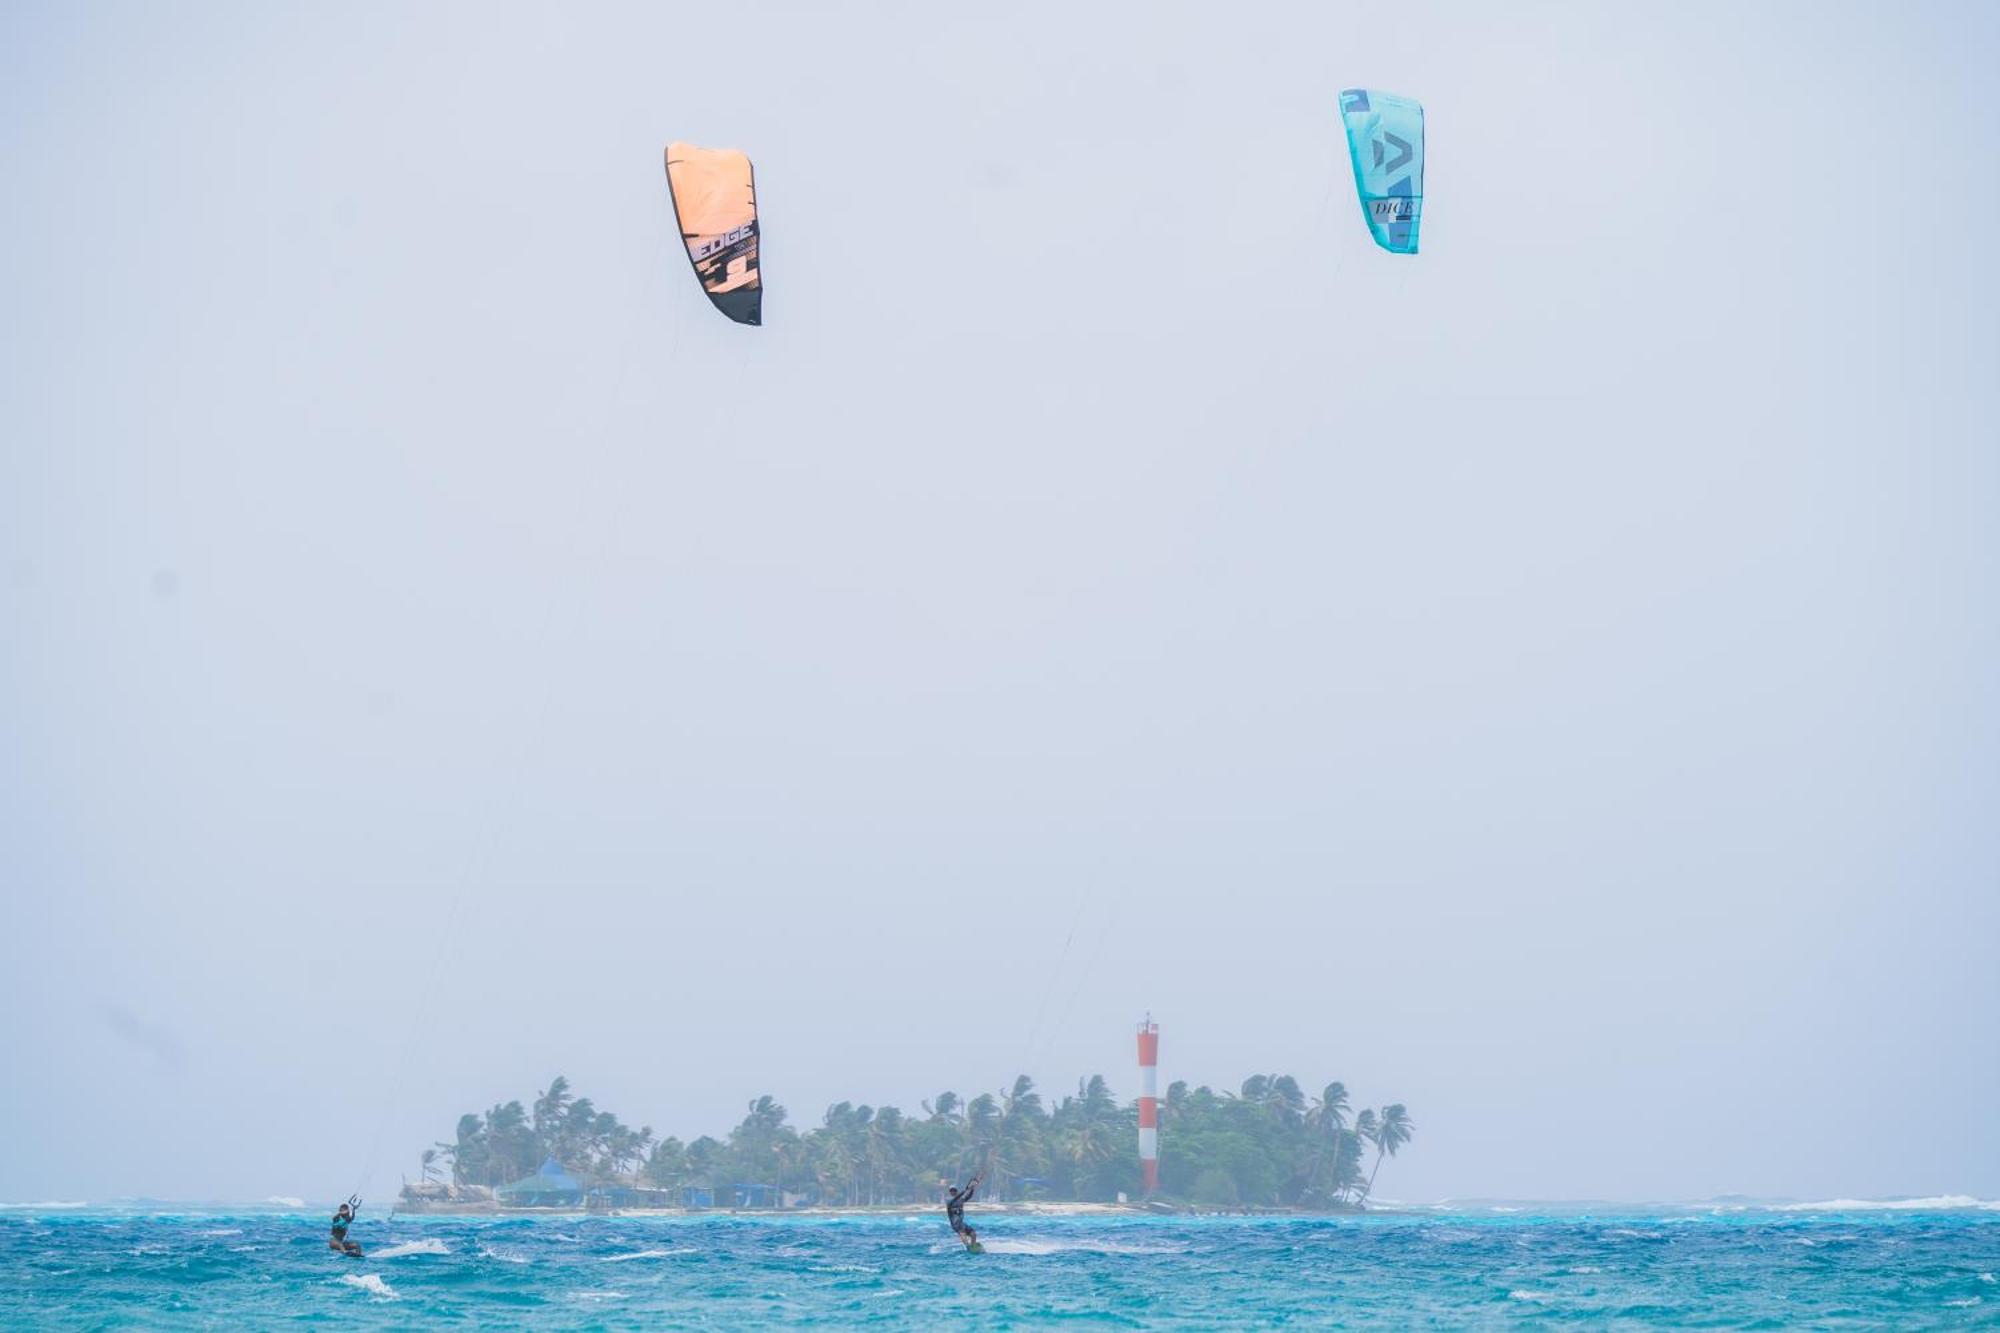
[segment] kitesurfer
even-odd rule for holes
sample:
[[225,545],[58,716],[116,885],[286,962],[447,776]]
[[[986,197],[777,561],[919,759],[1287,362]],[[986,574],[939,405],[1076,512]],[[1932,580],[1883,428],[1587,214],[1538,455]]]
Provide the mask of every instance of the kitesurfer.
[[974,1249],[978,1244],[976,1230],[965,1222],[963,1212],[965,1204],[972,1199],[977,1186],[983,1177],[983,1169],[971,1178],[962,1189],[950,1189],[947,1182],[946,1212],[950,1226],[969,1250]]
[[361,1257],[363,1251],[359,1243],[348,1239],[346,1232],[357,1216],[360,1200],[358,1195],[353,1195],[338,1208],[332,1219],[329,1247],[332,1251],[352,1257]]

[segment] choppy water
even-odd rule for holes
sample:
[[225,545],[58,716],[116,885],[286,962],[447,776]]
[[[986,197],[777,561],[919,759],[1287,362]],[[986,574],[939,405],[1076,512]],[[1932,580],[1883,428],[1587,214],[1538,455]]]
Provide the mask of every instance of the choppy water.
[[1646,1325],[2000,1327],[2000,1209],[1968,1200],[1920,1209],[1684,1209],[1621,1213],[1473,1210],[1359,1218],[979,1218],[988,1255],[962,1254],[936,1214],[858,1218],[385,1218],[365,1213],[355,1233],[372,1251],[361,1262],[330,1255],[320,1213],[216,1210],[173,1214],[27,1207],[0,1210],[0,1324],[8,1327],[265,1326],[302,1321],[393,1329],[430,1325],[588,1328],[747,1327],[817,1324],[996,1328],[1049,1326],[1492,1325],[1553,1321]]

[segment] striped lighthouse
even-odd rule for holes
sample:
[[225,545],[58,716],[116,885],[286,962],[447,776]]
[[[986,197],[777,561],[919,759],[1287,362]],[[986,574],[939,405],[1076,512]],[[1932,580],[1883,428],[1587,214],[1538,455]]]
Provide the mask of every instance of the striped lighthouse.
[[1159,1030],[1148,1014],[1138,1027],[1138,1056],[1140,1072],[1140,1094],[1138,1102],[1138,1142],[1144,1189],[1149,1195],[1158,1189],[1158,1117],[1159,1107],[1157,1073]]

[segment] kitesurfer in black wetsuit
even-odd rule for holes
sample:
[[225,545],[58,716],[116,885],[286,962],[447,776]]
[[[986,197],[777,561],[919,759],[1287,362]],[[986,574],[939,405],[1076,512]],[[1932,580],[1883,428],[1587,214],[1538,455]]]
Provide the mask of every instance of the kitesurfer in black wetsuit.
[[360,1243],[347,1239],[347,1230],[356,1218],[360,1201],[359,1196],[350,1196],[349,1200],[338,1208],[332,1220],[329,1247],[332,1251],[353,1257],[361,1257],[363,1252]]
[[972,1199],[976,1188],[983,1176],[983,1171],[974,1175],[962,1189],[947,1189],[946,1212],[951,1227],[968,1249],[977,1244],[977,1231],[964,1221],[963,1210],[966,1203]]

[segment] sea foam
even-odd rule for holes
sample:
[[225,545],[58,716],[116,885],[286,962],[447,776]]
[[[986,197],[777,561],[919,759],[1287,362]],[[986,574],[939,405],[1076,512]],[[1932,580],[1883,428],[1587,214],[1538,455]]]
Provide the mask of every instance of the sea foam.
[[[1186,1253],[1188,1247],[1182,1245],[1137,1243],[1095,1238],[1059,1239],[1038,1236],[1020,1237],[987,1236],[980,1241],[986,1253],[1040,1256],[1069,1252],[1104,1254],[1144,1255]],[[955,1243],[940,1242],[932,1252],[947,1252],[958,1247]]]
[[614,1254],[600,1257],[599,1262],[608,1263],[660,1258],[695,1253],[695,1249],[690,1247],[680,1248],[650,1249],[634,1252]]
[[1933,1196],[1880,1200],[1839,1199],[1823,1201],[1772,1205],[1772,1211],[1784,1212],[1932,1211],[1961,1210],[2000,1211],[2000,1201],[1979,1199],[1973,1196],[1953,1194]]
[[451,1252],[442,1240],[435,1238],[418,1239],[368,1251],[368,1257],[375,1259],[387,1259],[421,1254],[428,1255],[446,1255]]
[[350,1274],[340,1277],[341,1283],[361,1290],[380,1300],[400,1300],[398,1293],[377,1274],[356,1275]]

